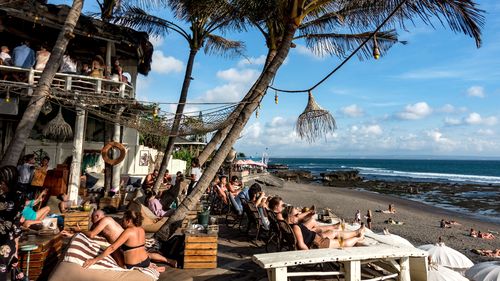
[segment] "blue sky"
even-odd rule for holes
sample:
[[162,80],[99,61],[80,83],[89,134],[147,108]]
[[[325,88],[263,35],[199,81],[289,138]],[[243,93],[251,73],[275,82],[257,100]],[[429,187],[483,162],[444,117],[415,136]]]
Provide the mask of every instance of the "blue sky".
[[[239,151],[254,156],[266,151],[273,157],[416,157],[429,156],[453,158],[465,156],[477,158],[500,157],[500,19],[500,3],[495,0],[478,0],[479,6],[487,12],[482,47],[477,50],[473,39],[437,25],[435,29],[417,22],[414,26],[408,26],[408,32],[399,31],[400,39],[410,41],[407,45],[395,45],[384,58],[377,60],[352,60],[313,93],[318,103],[333,114],[336,119],[338,128],[335,132],[312,144],[300,139],[294,131],[295,122],[307,103],[307,94],[279,94],[279,105],[274,104],[274,93],[270,92],[264,99],[258,118],[252,117],[235,147]],[[237,34],[225,34],[229,38],[245,41],[247,48],[246,55],[249,59],[239,58],[229,59],[213,56],[207,56],[202,52],[197,56],[188,101],[197,102],[228,102],[237,101],[243,96],[259,74],[266,51],[261,35],[254,31]],[[150,101],[177,102],[188,55],[188,45],[174,33],[162,38],[153,38],[155,49],[152,72],[146,77],[140,77],[137,85],[138,99]],[[317,57],[305,48],[304,43],[299,41],[280,70],[274,83],[278,88],[301,89],[310,87],[341,62],[338,58],[325,58]],[[87,1],[86,10],[95,8],[95,2]],[[200,106],[191,106],[188,110],[198,110]]]

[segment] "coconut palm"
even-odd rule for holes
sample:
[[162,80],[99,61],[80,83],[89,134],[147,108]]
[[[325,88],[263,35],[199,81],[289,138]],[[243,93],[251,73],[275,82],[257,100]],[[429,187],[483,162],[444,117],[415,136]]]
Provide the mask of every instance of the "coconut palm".
[[[308,22],[317,21],[316,28],[331,30],[338,23],[347,30],[359,30],[377,26],[381,23],[390,15],[387,26],[405,26],[406,21],[410,22],[416,18],[420,18],[425,24],[432,24],[432,19],[436,17],[455,32],[462,32],[474,38],[479,48],[481,41],[481,27],[484,20],[482,13],[473,0],[330,0],[239,0],[238,6],[262,15],[270,15],[275,19],[269,27],[269,33],[276,31],[279,35],[275,37],[276,52],[272,56],[258,79],[250,90],[250,97],[238,115],[222,143],[204,172],[193,192],[182,202],[175,214],[171,216],[156,235],[158,239],[165,240],[179,226],[186,213],[195,206],[215,175],[260,101],[265,94],[267,88],[288,54],[297,32],[309,28]],[[334,17],[341,11],[352,11],[340,17]],[[333,15],[332,20],[328,19],[328,15]],[[264,6],[265,10],[257,10]]]
[[74,0],[57,40],[52,50],[51,55],[41,75],[41,77],[30,101],[17,127],[14,135],[1,162],[0,166],[11,165],[16,165],[28,139],[31,131],[50,92],[50,86],[55,75],[58,70],[67,46],[70,39],[74,38],[73,31],[80,16],[84,0]]
[[[171,31],[175,32],[185,39],[189,45],[190,50],[180,96],[176,112],[159,171],[158,179],[163,179],[168,164],[169,158],[173,150],[175,138],[178,132],[183,113],[192,76],[194,61],[199,50],[204,47],[204,53],[224,55],[228,56],[241,54],[244,47],[243,42],[229,40],[213,32],[226,28],[234,23],[233,19],[234,11],[231,5],[223,0],[171,0],[167,2],[173,11],[177,20],[189,23],[189,30],[181,27],[179,24],[173,22],[147,13],[139,7],[128,7],[124,13],[118,19],[119,23],[144,30],[151,34],[158,35],[163,35]],[[161,180],[156,180],[154,187],[156,191],[161,184]]]

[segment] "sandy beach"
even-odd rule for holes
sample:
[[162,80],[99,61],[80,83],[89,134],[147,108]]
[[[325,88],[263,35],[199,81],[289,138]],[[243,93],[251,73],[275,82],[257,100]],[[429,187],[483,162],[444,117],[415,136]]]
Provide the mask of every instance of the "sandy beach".
[[[429,205],[392,196],[352,188],[323,186],[316,184],[301,184],[286,182],[283,188],[271,187],[265,187],[265,193],[279,195],[287,203],[299,206],[309,206],[314,205],[318,208],[331,208],[334,213],[348,221],[353,220],[356,210],[361,210],[362,216],[370,208],[373,213],[373,231],[381,232],[385,226],[392,233],[397,234],[406,238],[416,246],[437,242],[440,235],[445,244],[463,253],[475,262],[492,260],[492,258],[483,257],[471,252],[471,249],[495,249],[500,248],[500,236],[493,240],[486,240],[467,236],[471,228],[483,231],[500,231],[500,224],[485,222],[458,213],[449,211]],[[439,224],[441,219],[457,221],[461,224],[444,229]],[[374,211],[387,209],[389,203],[395,204],[397,214],[385,214]],[[390,225],[383,222],[389,218],[404,222],[404,225]]]

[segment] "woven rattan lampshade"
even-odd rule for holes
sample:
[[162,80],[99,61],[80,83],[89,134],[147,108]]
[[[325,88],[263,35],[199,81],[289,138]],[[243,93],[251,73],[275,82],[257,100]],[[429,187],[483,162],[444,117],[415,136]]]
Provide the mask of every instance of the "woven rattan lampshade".
[[296,125],[296,131],[299,136],[303,139],[305,139],[309,142],[314,142],[318,138],[325,135],[330,132],[333,132],[336,128],[336,124],[335,120],[328,110],[321,108],[316,102],[311,92],[308,92],[308,103],[304,111],[298,118]]
[[43,130],[43,135],[48,138],[53,140],[60,141],[64,142],[65,140],[70,138],[73,136],[73,132],[71,127],[64,119],[62,115],[61,108],[60,106],[58,113],[55,118],[48,123],[47,124]]

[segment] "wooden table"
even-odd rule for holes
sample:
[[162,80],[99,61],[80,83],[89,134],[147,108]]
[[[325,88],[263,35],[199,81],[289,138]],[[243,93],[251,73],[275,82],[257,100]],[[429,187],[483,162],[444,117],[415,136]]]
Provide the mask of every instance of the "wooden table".
[[[61,233],[56,235],[48,236],[35,236],[25,241],[20,242],[19,246],[28,245],[36,245],[39,247],[30,253],[30,260],[28,276],[30,280],[47,280],[50,273],[54,268],[58,262],[58,259],[61,253],[62,243],[62,237]],[[19,251],[19,255],[21,267],[25,272],[27,266],[26,260],[27,260],[28,253]]]
[[71,210],[63,214],[64,218],[64,229],[77,228],[78,225],[82,230],[89,230],[90,227],[91,211],[75,211]]
[[[426,281],[427,263],[427,252],[415,248],[394,246],[384,244],[362,247],[355,247],[340,249],[317,249],[297,251],[280,252],[265,254],[259,254],[252,257],[253,261],[268,271],[268,279],[272,281],[286,281],[288,277],[297,276],[312,276],[339,275],[343,274],[346,281],[361,281],[361,263],[365,261],[374,261],[379,260],[389,262],[398,272],[399,280],[404,281]],[[344,272],[288,272],[287,268],[293,266],[312,264],[324,263],[327,262],[341,262],[344,266]],[[410,259],[416,259],[412,263],[413,269],[410,269]]]

